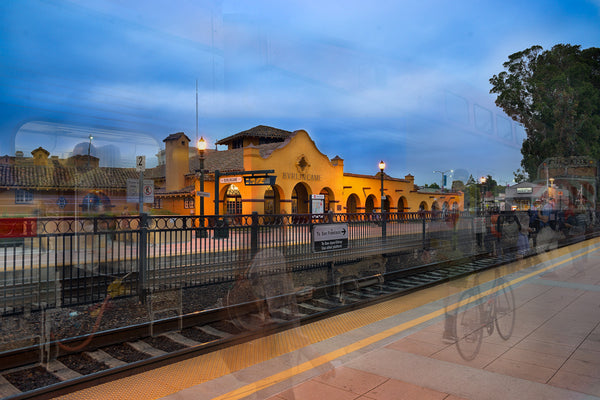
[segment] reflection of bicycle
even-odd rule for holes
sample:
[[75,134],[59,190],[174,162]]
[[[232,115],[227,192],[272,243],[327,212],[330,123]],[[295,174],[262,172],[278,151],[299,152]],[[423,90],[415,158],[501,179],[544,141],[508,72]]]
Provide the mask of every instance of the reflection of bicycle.
[[511,336],[514,328],[515,318],[515,305],[514,294],[505,280],[501,277],[497,277],[494,282],[494,293],[481,303],[477,301],[477,305],[469,307],[470,297],[479,295],[480,291],[477,285],[463,293],[460,298],[458,310],[460,311],[455,320],[456,345],[458,351],[462,358],[468,361],[472,360],[477,356],[482,343],[484,331],[491,336],[496,328],[502,340],[508,340]]

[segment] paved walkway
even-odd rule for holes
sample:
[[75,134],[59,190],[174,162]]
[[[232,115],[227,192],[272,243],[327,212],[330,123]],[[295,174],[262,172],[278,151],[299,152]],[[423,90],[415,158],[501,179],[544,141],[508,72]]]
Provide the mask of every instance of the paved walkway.
[[[93,398],[118,399],[260,399],[279,400],[328,399],[371,399],[470,399],[600,399],[600,238],[504,266],[500,271],[486,271],[468,279],[455,281],[383,303],[209,354],[102,385],[63,397],[70,399]],[[456,341],[444,340],[445,330],[463,315],[462,293],[467,292],[470,302],[485,301],[509,284],[515,299],[515,327],[506,341],[496,332],[483,335],[480,347],[470,361],[459,353]],[[499,284],[499,275],[505,276],[506,284]]]

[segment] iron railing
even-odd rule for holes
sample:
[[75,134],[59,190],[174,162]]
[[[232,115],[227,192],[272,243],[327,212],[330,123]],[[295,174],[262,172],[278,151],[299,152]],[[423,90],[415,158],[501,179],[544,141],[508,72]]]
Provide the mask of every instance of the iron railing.
[[[266,249],[284,259],[286,268],[294,270],[330,265],[373,255],[390,254],[412,250],[451,250],[458,245],[466,247],[462,253],[475,251],[476,231],[481,228],[470,213],[450,214],[419,212],[420,213],[344,214],[236,215],[212,216],[142,216],[54,217],[24,218],[25,229],[12,220],[10,228],[23,233],[17,242],[0,242],[0,314],[94,302],[104,298],[111,283],[120,278],[119,295],[137,295],[143,302],[149,290],[179,288],[229,281],[244,273],[257,253]],[[312,229],[316,224],[348,224],[348,248],[326,252],[313,252]],[[275,267],[281,260],[272,260]]]

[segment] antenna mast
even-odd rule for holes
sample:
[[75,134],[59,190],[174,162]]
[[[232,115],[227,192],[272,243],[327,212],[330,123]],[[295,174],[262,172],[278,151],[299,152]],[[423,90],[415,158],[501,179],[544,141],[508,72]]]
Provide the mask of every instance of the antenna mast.
[[195,143],[199,142],[198,141],[198,81],[196,78],[196,139]]

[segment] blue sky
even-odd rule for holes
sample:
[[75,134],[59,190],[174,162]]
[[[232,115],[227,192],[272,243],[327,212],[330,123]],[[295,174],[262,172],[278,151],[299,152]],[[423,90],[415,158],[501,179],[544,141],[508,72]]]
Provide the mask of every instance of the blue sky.
[[509,183],[520,162],[520,143],[525,133],[494,106],[488,79],[500,71],[509,54],[538,44],[547,49],[558,43],[580,44],[583,48],[600,46],[600,0],[502,2],[425,0],[420,2],[396,1],[217,1],[163,0],[129,1],[107,0],[8,0],[0,2],[0,155],[23,151],[26,155],[40,145],[59,157],[84,148],[91,133],[93,151],[109,165],[132,166],[136,155],[145,154],[150,164],[166,135],[183,130],[193,141],[196,135],[196,80],[198,84],[199,133],[212,142],[257,125],[268,125],[287,130],[306,129],[323,153],[344,158],[346,172],[375,174],[380,159],[386,160],[388,174],[398,177],[413,173],[418,184],[439,182],[441,175],[432,171],[458,170],[456,178],[491,174],[499,183]]

